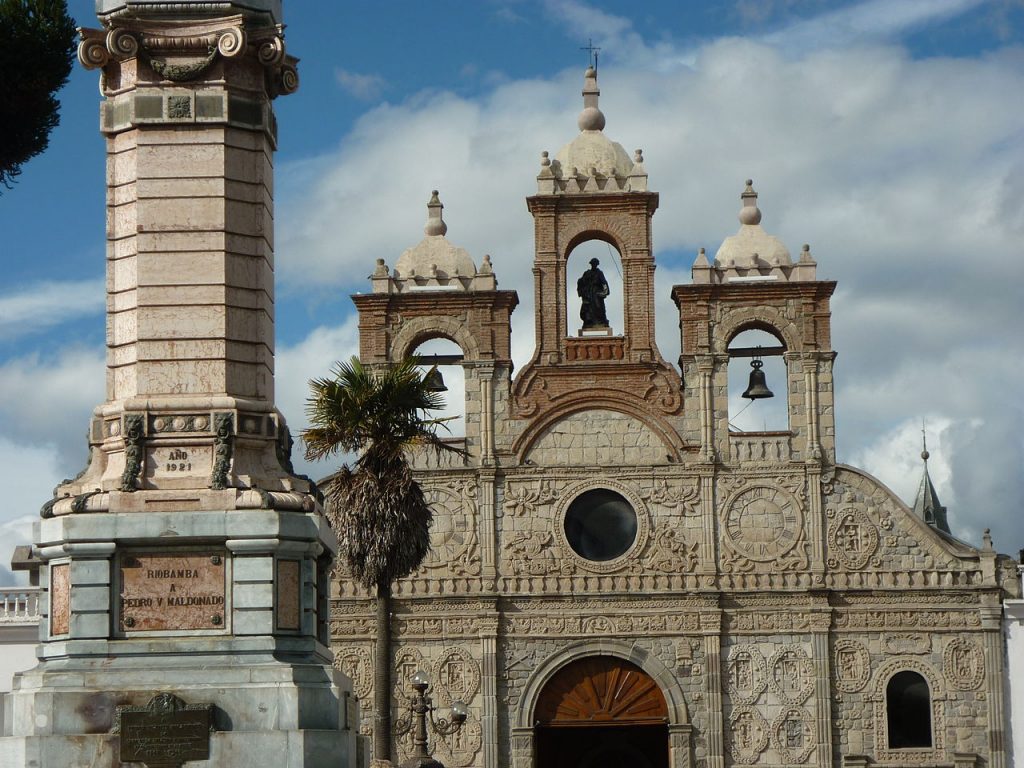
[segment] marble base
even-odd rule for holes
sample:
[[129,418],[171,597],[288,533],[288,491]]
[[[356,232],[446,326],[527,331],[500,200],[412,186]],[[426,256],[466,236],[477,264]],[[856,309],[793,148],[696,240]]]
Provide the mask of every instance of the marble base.
[[0,768],[102,768],[119,766],[120,735],[112,732],[118,705],[145,706],[156,693],[169,690],[189,704],[214,704],[209,760],[188,761],[188,768],[207,766],[221,768],[272,766],[284,768],[355,768],[358,710],[349,679],[326,664],[296,664],[243,655],[235,659],[221,658],[168,659],[164,664],[111,658],[104,662],[52,661],[15,677],[13,692],[6,694],[4,737],[0,739]]

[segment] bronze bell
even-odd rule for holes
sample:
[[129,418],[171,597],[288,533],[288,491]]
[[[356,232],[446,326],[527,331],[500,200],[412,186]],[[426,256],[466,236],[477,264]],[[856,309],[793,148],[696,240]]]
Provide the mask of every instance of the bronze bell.
[[761,369],[764,363],[759,359],[756,358],[751,361],[752,370],[750,374],[748,386],[742,397],[752,400],[769,398],[774,397],[773,392],[767,387],[765,374]]
[[437,366],[433,366],[424,376],[424,384],[427,391],[434,392],[446,392],[448,389],[445,384],[441,372]]

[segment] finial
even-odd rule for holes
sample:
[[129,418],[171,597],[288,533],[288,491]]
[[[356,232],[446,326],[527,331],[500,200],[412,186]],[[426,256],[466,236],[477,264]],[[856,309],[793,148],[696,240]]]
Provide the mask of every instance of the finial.
[[925,420],[922,420],[922,444],[923,448],[921,453],[921,457],[926,463],[929,458],[930,454],[927,449]]
[[482,274],[490,274],[493,272],[493,268],[490,255],[489,254],[485,254],[482,260],[481,269],[478,271]]
[[636,148],[634,156],[634,164],[644,164],[643,152],[642,148]]
[[605,126],[605,117],[598,107],[598,100],[600,93],[597,83],[596,68],[590,67],[585,71],[584,86],[582,93],[584,100],[584,107],[578,118],[578,126],[581,131],[601,131]]
[[753,183],[751,179],[747,179],[745,189],[741,195],[743,206],[738,216],[740,223],[744,225],[756,225],[760,223],[761,219],[761,213],[757,205],[757,200],[758,196],[752,186]]
[[374,273],[374,277],[388,277],[389,271],[384,259],[382,258],[376,258],[376,264]]
[[983,534],[983,550],[988,551],[993,551],[993,543],[990,531],[990,528],[985,528]]
[[428,209],[428,218],[424,230],[425,234],[429,236],[442,236],[446,234],[447,230],[447,226],[442,218],[443,204],[440,202],[438,190],[433,190],[431,198],[427,205]]
[[801,262],[809,262],[813,260],[810,251],[810,244],[803,244],[800,259]]
[[541,167],[547,167],[551,165],[551,161],[550,160],[548,151],[542,151],[541,156]]

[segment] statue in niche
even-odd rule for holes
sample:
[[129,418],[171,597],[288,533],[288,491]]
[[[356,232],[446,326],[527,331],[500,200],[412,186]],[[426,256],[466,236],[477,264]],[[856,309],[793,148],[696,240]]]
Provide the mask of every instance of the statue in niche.
[[598,268],[599,260],[593,257],[589,262],[591,266],[579,279],[577,283],[577,292],[581,300],[580,316],[583,322],[583,329],[602,328],[608,328],[608,321],[605,306],[605,299],[609,294],[609,286],[602,271]]

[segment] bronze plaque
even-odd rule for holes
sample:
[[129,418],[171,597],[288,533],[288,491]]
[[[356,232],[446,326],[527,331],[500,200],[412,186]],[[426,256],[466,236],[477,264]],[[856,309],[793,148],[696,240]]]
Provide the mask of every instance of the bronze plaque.
[[224,555],[218,552],[188,553],[135,554],[123,556],[121,563],[120,627],[123,632],[194,630],[215,630],[224,628],[226,589]]
[[50,635],[64,635],[69,633],[70,607],[70,597],[69,564],[65,563],[52,566],[50,574]]
[[117,708],[114,732],[120,733],[120,761],[144,763],[149,768],[179,768],[187,761],[208,759],[210,755],[210,734],[212,727],[212,705],[189,705],[171,693],[160,693],[152,698],[146,707],[121,706]]
[[297,560],[287,560],[283,559],[277,561],[277,628],[284,630],[297,630],[301,628],[300,622],[301,588],[301,562]]

